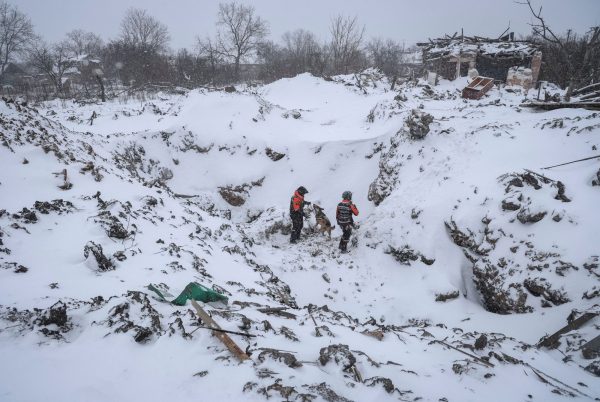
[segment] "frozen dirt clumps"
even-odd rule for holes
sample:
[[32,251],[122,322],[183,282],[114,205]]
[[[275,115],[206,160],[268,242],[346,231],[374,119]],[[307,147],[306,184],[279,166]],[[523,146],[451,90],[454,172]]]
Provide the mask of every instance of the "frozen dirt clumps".
[[[399,176],[405,155],[401,152],[403,143],[414,140],[422,140],[430,131],[430,125],[434,120],[432,115],[417,109],[413,109],[405,120],[403,126],[395,135],[390,138],[389,144],[381,155],[379,163],[379,173],[375,180],[370,184],[368,192],[368,200],[373,202],[378,205],[394,191],[400,184]],[[410,155],[405,158],[411,159]]]
[[413,109],[410,114],[405,120],[405,128],[408,132],[410,138],[414,140],[420,140],[424,138],[429,133],[430,129],[430,124],[435,120],[431,114],[421,111],[417,109]]
[[[586,272],[578,267],[577,262],[562,254],[562,250],[555,244],[546,240],[548,231],[560,233],[577,224],[568,209],[572,204],[564,183],[528,170],[521,173],[512,173],[501,175],[498,181],[502,189],[496,195],[484,194],[482,203],[471,198],[460,201],[464,209],[463,224],[459,223],[453,218],[445,222],[448,233],[454,244],[460,247],[472,267],[472,279],[482,304],[488,311],[500,314],[523,313],[531,312],[540,307],[547,308],[567,303],[575,298],[580,290],[572,287],[574,276],[585,282],[595,275],[594,271]],[[477,222],[477,216],[483,216]],[[546,219],[551,215],[553,220]]]

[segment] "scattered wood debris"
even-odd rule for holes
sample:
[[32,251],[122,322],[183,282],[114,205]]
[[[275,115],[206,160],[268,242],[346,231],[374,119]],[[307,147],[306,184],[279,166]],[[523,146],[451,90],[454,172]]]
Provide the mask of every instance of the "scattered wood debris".
[[600,155],[596,155],[596,156],[589,157],[577,160],[571,161],[564,163],[559,164],[541,168],[542,169],[544,170],[566,165],[579,162],[593,159],[600,158]]

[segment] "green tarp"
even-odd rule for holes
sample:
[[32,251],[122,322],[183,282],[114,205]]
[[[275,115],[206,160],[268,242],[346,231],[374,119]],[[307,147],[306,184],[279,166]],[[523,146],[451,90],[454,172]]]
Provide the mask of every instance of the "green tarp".
[[180,306],[186,305],[187,300],[191,299],[204,302],[216,302],[221,301],[227,304],[228,302],[228,298],[221,294],[195,282],[190,282],[181,293],[178,297],[171,301],[167,300],[161,291],[150,283],[146,288],[155,292],[162,301],[168,302]]

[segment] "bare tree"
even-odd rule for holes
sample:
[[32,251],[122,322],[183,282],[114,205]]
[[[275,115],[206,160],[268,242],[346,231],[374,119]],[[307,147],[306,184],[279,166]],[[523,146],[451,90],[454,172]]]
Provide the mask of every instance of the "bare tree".
[[197,82],[196,72],[195,57],[189,53],[187,49],[183,48],[178,51],[176,56],[174,60],[174,65],[176,73],[176,77],[175,77],[177,85],[184,85],[189,87]]
[[131,8],[126,13],[122,21],[120,39],[109,43],[105,57],[108,60],[115,60],[116,65],[120,67],[117,72],[121,80],[132,85],[139,85],[169,79],[170,74],[168,58],[165,54],[170,37],[166,26],[150,15],[146,10]]
[[339,15],[332,20],[330,25],[331,43],[331,53],[334,72],[347,74],[352,66],[353,62],[358,56],[365,29],[364,25],[360,27],[356,16],[352,18]]
[[391,89],[393,90],[401,68],[402,58],[404,51],[404,46],[390,39],[384,40],[380,38],[376,38],[371,40],[367,46],[367,50],[369,54],[370,60],[373,66],[378,68],[391,80]]
[[104,72],[99,60],[104,48],[104,44],[101,38],[96,34],[79,29],[76,29],[66,34],[64,45],[69,56],[76,64],[79,74],[79,84],[83,85],[86,96],[89,96],[89,88],[97,84],[100,89],[100,97],[103,102],[107,101],[103,79]]
[[268,33],[268,27],[266,22],[256,15],[253,6],[246,6],[234,3],[222,4],[219,5],[218,20],[217,25],[221,27],[218,33],[217,38],[218,50],[225,56],[233,60],[234,66],[234,77],[238,81],[240,70],[240,64],[242,60],[252,54],[257,49],[257,45],[265,38]]
[[207,65],[209,69],[208,74],[208,78],[211,83],[215,85],[215,80],[217,76],[217,71],[224,61],[222,53],[218,50],[217,45],[213,39],[207,38],[204,40],[197,38],[197,46],[198,55],[201,59],[205,60]]
[[294,73],[290,72],[289,60],[285,54],[285,50],[271,41],[264,41],[258,45],[257,56],[260,63],[259,78],[266,82],[270,82]]
[[285,45],[284,49],[285,53],[286,61],[288,65],[289,73],[293,75],[304,72],[310,72],[318,75],[320,68],[319,62],[322,49],[314,34],[301,28],[292,32],[286,32],[282,38]]
[[5,2],[0,2],[0,76],[3,75],[9,63],[14,60],[15,55],[24,52],[29,44],[35,36],[32,25],[29,18],[15,7],[10,5]]
[[572,32],[568,31],[566,36],[561,36],[555,33],[547,24],[542,15],[542,7],[536,12],[530,0],[527,0],[519,4],[527,5],[534,18],[534,22],[530,24],[532,27],[533,34],[557,49],[560,56],[561,65],[564,66],[564,73],[568,78],[568,88],[565,97],[567,101],[570,100],[571,95],[576,86],[589,83],[586,80],[585,72],[590,69],[591,63],[600,46],[600,26],[592,27],[586,37],[584,45],[585,48],[581,57],[574,57],[575,46],[570,45],[573,41]]
[[165,51],[170,38],[167,27],[162,23],[153,17],[149,15],[147,11],[143,9],[130,8],[126,13],[121,25],[121,38],[125,45],[151,52],[160,52]]
[[67,38],[67,47],[74,57],[84,56],[84,55],[97,57],[101,54],[103,46],[103,41],[99,36],[91,32],[87,32],[80,29],[76,29],[66,34]]
[[75,66],[75,60],[71,57],[67,40],[51,46],[43,42],[39,42],[29,50],[29,63],[37,70],[46,76],[56,89],[57,95],[64,96],[64,91],[63,80],[67,71]]

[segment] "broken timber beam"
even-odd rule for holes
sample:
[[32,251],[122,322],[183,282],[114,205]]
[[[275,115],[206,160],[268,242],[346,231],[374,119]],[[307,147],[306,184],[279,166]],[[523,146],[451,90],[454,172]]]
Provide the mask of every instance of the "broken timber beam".
[[198,195],[189,195],[185,194],[173,193],[173,196],[176,198],[182,198],[187,199],[191,198],[198,197]]
[[552,110],[564,108],[582,108],[592,110],[600,110],[600,102],[581,102],[565,103],[567,102],[559,103],[555,103],[533,102],[528,103],[523,103],[518,106],[522,107],[535,108],[546,110]]
[[572,95],[577,96],[575,95],[585,94],[589,92],[600,90],[600,83],[596,83],[594,84],[588,85],[584,87],[580,88],[577,89],[572,92]]
[[274,315],[278,315],[287,318],[291,319],[295,319],[298,317],[294,314],[290,313],[286,311],[289,307],[269,307],[265,308],[260,308],[256,310],[265,314]]
[[232,334],[249,337],[257,337],[257,335],[227,330],[210,327],[203,326],[199,326],[191,332],[190,331],[190,335],[192,334],[199,329],[208,329],[213,331],[225,333]]
[[221,328],[212,318],[196,301],[192,299],[191,302],[192,306],[196,309],[197,314],[201,320],[205,323],[205,325],[213,329],[213,335],[217,337],[237,359],[241,362],[251,359],[225,332],[220,332]]
[[583,357],[586,359],[592,359],[600,356],[600,335],[583,345],[581,350],[582,350]]
[[582,96],[581,96],[580,100],[583,101],[590,101],[598,97],[600,97],[600,90],[597,90],[597,91],[589,93],[589,94]]
[[585,161],[593,159],[600,158],[600,155],[596,155],[596,156],[585,158],[577,160],[550,166],[541,168],[542,169],[544,170],[566,165],[583,161]]
[[552,349],[558,347],[558,342],[561,336],[566,333],[580,328],[586,323],[599,314],[587,312],[581,316],[565,326],[550,336],[541,338],[537,345],[539,347],[544,347]]
[[265,308],[261,308],[257,309],[258,311],[266,313],[272,312],[276,312],[283,311],[289,309],[289,307],[263,307]]
[[492,368],[496,366],[492,363],[481,358],[480,357],[470,353],[468,353],[443,341],[437,340],[433,340],[432,342],[441,344],[447,347],[455,350],[470,357],[476,361],[477,362],[483,365]]
[[525,366],[530,368],[543,383],[559,388],[556,384],[552,384],[547,378],[563,386],[591,399],[591,397],[578,389],[574,387],[569,385],[562,381],[557,379],[538,369],[527,362],[522,361],[504,353],[502,353],[503,357],[513,364],[521,364]]

